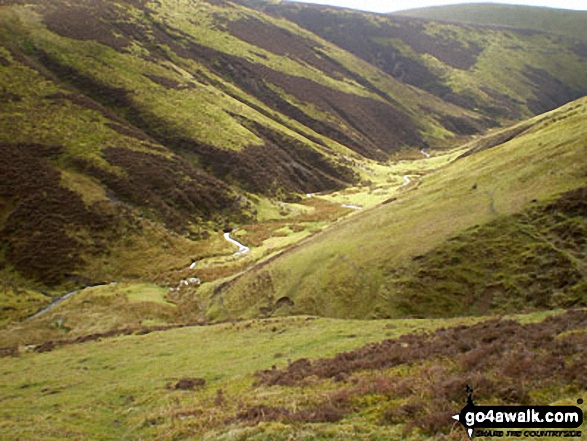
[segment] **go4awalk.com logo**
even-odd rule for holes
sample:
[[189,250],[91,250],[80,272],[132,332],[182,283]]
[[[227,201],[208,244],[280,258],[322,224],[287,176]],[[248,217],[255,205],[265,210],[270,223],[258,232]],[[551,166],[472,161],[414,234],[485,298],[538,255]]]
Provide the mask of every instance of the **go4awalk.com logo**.
[[[583,412],[578,406],[478,406],[474,404],[472,396],[473,391],[471,387],[467,386],[468,399],[464,408],[452,418],[460,422],[465,428],[469,437],[480,436],[503,437],[512,436],[536,439],[546,437],[582,437],[581,431],[567,429],[575,429],[581,427],[583,420]],[[577,404],[583,404],[583,399],[578,399]]]

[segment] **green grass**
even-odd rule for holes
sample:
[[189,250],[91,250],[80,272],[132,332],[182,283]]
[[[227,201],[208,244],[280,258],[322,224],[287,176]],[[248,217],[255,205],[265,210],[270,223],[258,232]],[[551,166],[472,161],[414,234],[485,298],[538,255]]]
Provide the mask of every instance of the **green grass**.
[[[224,240],[222,231],[212,232],[209,239],[202,241],[192,241],[177,235],[170,236],[162,226],[152,223],[144,223],[141,236],[129,236],[122,244],[112,243],[108,256],[91,260],[86,270],[88,275],[103,280],[119,281],[118,284],[85,289],[73,299],[63,303],[46,315],[38,319],[18,323],[22,318],[30,316],[73,287],[52,290],[49,295],[41,295],[38,285],[25,289],[22,280],[8,277],[2,292],[4,296],[3,325],[8,327],[7,332],[0,340],[2,346],[25,341],[41,342],[53,339],[72,338],[89,333],[101,333],[130,326],[143,326],[204,320],[211,316],[206,310],[207,299],[205,293],[257,263],[261,263],[323,229],[340,217],[348,214],[348,210],[318,197],[304,200],[296,204],[255,197],[266,221],[240,226],[231,235],[251,248],[250,253],[234,256],[236,247]],[[181,280],[197,277],[204,283],[199,289],[195,284],[178,292],[170,292],[168,288],[178,288]],[[67,334],[63,334],[63,326],[54,325],[66,321]],[[198,261],[195,269],[190,268],[192,261]],[[147,280],[156,284],[145,284],[140,280]]]
[[[71,67],[88,76],[109,85],[130,91],[138,106],[146,109],[166,125],[165,130],[171,131],[179,136],[193,137],[205,143],[223,148],[239,150],[248,145],[259,144],[261,140],[229,116],[227,112],[250,113],[241,103],[211,88],[197,82],[192,78],[185,79],[177,73],[172,74],[165,67],[130,54],[122,53],[94,42],[86,42],[61,37],[44,29],[39,23],[30,23],[36,27],[33,36],[36,46],[53,56],[63,64]],[[168,89],[151,81],[145,75],[146,73],[177,81],[182,87],[175,89]],[[224,130],[216,130],[221,125]]]
[[[130,287],[139,293],[137,299],[144,295],[144,285],[136,280],[149,280],[166,287],[160,288],[144,299],[153,304],[160,300],[160,289],[166,294],[167,287],[176,287],[181,280],[198,276],[206,285],[237,274],[257,262],[261,262],[323,229],[340,217],[348,215],[350,210],[342,208],[339,203],[332,203],[329,196],[318,196],[303,199],[298,203],[288,203],[251,195],[259,221],[254,224],[242,225],[232,235],[251,248],[251,252],[240,256],[232,256],[237,249],[223,239],[221,231],[211,231],[208,240],[193,241],[178,235],[170,235],[163,226],[150,222],[142,222],[141,235],[134,235],[132,230],[126,233],[124,242],[110,242],[108,254],[99,258],[89,259],[84,273],[92,279],[111,281],[129,281]],[[40,294],[38,286],[25,289],[22,284],[26,281],[20,280],[13,285],[19,287],[16,294],[7,286],[5,293],[5,308],[2,312],[3,325],[17,321],[38,311],[56,297],[74,288],[69,286],[51,291],[50,295]],[[85,175],[65,170],[62,174],[62,184],[81,194],[87,204],[103,201],[105,197],[105,190]],[[128,315],[124,308],[111,312],[98,302],[94,315],[92,332],[104,332],[123,325]],[[46,320],[41,323],[26,323],[22,327],[35,329],[24,331],[19,325],[17,333],[33,337],[36,331],[42,340],[56,335],[53,322]],[[364,161],[363,165],[383,178],[391,170],[372,161]],[[187,318],[173,317],[172,321],[206,317],[194,310],[187,312]],[[197,306],[187,297],[183,297],[182,308],[193,308]],[[89,309],[97,297],[89,296],[84,301]],[[85,328],[77,323],[71,326],[79,335]],[[387,189],[376,197],[375,202],[393,190]],[[194,270],[188,269],[193,259],[199,262]],[[104,292],[112,294],[112,288],[103,288]],[[73,304],[65,302],[63,312]],[[399,164],[399,173],[403,173],[404,164]],[[50,330],[48,335],[41,329]],[[97,320],[103,314],[103,320]],[[135,323],[134,315],[131,321]]]
[[[317,70],[288,56],[281,56],[243,41],[228,33],[215,22],[220,18],[229,21],[251,18],[255,18],[279,29],[286,29],[297,35],[308,36],[314,40],[315,37],[290,22],[274,18],[250,9],[229,7],[220,7],[207,4],[196,4],[186,1],[182,6],[182,14],[167,15],[164,20],[171,25],[187,33],[194,41],[230,54],[246,58],[279,71],[285,71],[292,75],[307,78],[320,84],[349,93],[372,97],[376,99],[379,98],[351,79],[338,79]],[[153,12],[160,17],[175,5],[170,2],[163,4]]]
[[[244,118],[293,137],[302,142],[309,148],[332,153],[331,149],[346,154],[352,154],[346,147],[269,108],[255,97],[248,95],[224,79],[212,73],[205,66],[190,59],[183,58],[168,48],[161,48],[173,62],[149,61],[146,56],[153,48],[143,41],[134,41],[132,48],[127,51],[119,51],[92,41],[75,40],[57,35],[44,27],[39,16],[14,6],[0,18],[15,33],[21,34],[28,45],[43,51],[60,63],[101,84],[124,90],[132,100],[135,106],[147,115],[145,123],[150,125],[151,135],[166,138],[186,138],[222,149],[241,151],[248,146],[260,145],[264,142],[242,122]],[[7,120],[6,138],[24,142],[52,142],[64,138],[66,144],[71,146],[71,153],[91,160],[102,168],[113,170],[100,156],[99,151],[106,145],[116,145],[141,150],[141,146],[102,135],[115,132],[103,126],[107,120],[102,117],[84,118],[85,109],[81,111],[77,106],[68,106],[60,113],[49,113],[42,126],[51,132],[40,132],[31,119],[39,118],[44,107],[37,107],[34,112],[21,104],[16,110],[7,112],[26,117],[15,121]],[[227,38],[214,41],[213,46],[230,54],[234,41],[247,47],[246,52],[257,53],[257,49],[219,30],[207,29],[207,25],[200,23],[199,28],[180,20],[179,29],[196,42],[200,33],[212,32],[214,36],[219,32]],[[41,97],[47,95],[30,79],[17,72],[13,76],[20,79],[2,78],[0,84],[28,84],[29,90]],[[177,83],[177,88],[166,88],[151,81],[146,75],[153,75]],[[316,81],[323,81],[325,77],[299,64],[300,69]],[[299,65],[282,56],[277,66],[296,71],[288,64]],[[329,147],[324,149],[302,135],[310,135],[323,140]],[[81,133],[68,133],[60,128],[69,126],[85,130]],[[213,8],[205,14],[222,14],[223,8]],[[355,93],[366,94],[365,90],[357,86],[352,86]],[[156,10],[156,15],[164,12],[169,5],[165,4]],[[331,80],[332,84],[348,87],[347,82]],[[124,118],[127,108],[113,109]],[[187,11],[191,11],[195,6],[186,4]],[[263,110],[263,114],[253,109],[251,105]],[[65,74],[65,83],[72,82]],[[74,81],[70,86],[79,87]],[[51,101],[51,110],[55,107]],[[230,44],[225,39],[233,40]]]
[[[116,283],[95,287],[85,288],[40,316],[7,325],[0,336],[0,348],[27,343],[40,343],[53,340],[65,340],[87,335],[131,327],[139,327],[177,323],[182,320],[175,303],[170,302],[167,296],[169,292],[167,287],[144,283]],[[36,303],[26,311],[31,315],[49,303],[49,297],[42,304]],[[36,299],[34,294],[25,297],[29,303]]]
[[42,294],[36,290],[23,287],[27,285],[21,280],[11,280],[10,275],[3,272],[2,275],[3,280],[0,286],[0,303],[2,306],[2,312],[0,320],[0,329],[2,329],[10,323],[22,320],[32,315],[50,303],[52,297]]
[[398,314],[383,301],[389,293],[382,294],[385,274],[409,261],[413,257],[427,253],[448,239],[471,227],[522,211],[533,200],[544,201],[574,188],[585,186],[587,173],[582,159],[585,154],[586,101],[584,99],[551,113],[548,118],[536,118],[539,122],[530,130],[507,143],[454,162],[421,179],[420,185],[403,192],[396,201],[352,217],[256,271],[250,271],[222,292],[224,315],[228,317],[253,316],[259,314],[259,309],[286,296],[295,302],[294,312],[353,318]]
[[470,23],[485,25],[494,25],[507,26],[519,29],[530,29],[542,32],[547,32],[580,40],[587,40],[584,30],[587,25],[587,13],[583,11],[575,11],[559,9],[521,6],[486,4],[477,4],[473,5],[452,5],[408,10],[394,13],[400,15],[453,22]]
[[[123,134],[106,125],[113,121],[100,110],[77,104],[75,100],[50,98],[56,93],[72,92],[79,84],[68,77],[56,78],[37,64],[35,49],[41,50],[96,82],[126,91],[156,135],[182,137],[222,149],[238,151],[263,143],[242,118],[298,140],[336,162],[354,166],[362,184],[331,193],[289,203],[239,192],[251,204],[259,222],[239,226],[233,235],[252,249],[248,255],[234,256],[235,247],[224,240],[220,226],[227,221],[218,213],[206,221],[194,218],[191,227],[209,238],[196,241],[172,232],[139,207],[126,213],[134,222],[121,222],[117,238],[103,255],[85,254],[84,278],[119,283],[85,289],[38,318],[23,320],[49,303],[59,290],[45,291],[20,279],[9,266],[2,266],[0,292],[0,347],[19,346],[19,357],[0,357],[0,439],[305,439],[419,439],[423,434],[404,435],[402,425],[379,425],[382,410],[400,403],[385,403],[376,393],[359,396],[355,413],[337,424],[264,422],[247,426],[236,417],[243,409],[260,404],[298,409],[322,404],[342,387],[336,382],[311,379],[303,387],[253,387],[255,370],[284,368],[294,359],[327,357],[384,339],[476,322],[484,318],[364,320],[392,316],[477,314],[528,307],[519,299],[540,294],[526,279],[534,274],[553,281],[569,266],[585,274],[584,254],[552,239],[555,231],[584,233],[584,221],[566,215],[553,219],[538,216],[527,207],[542,207],[565,191],[587,185],[586,146],[586,99],[524,124],[525,132],[509,142],[457,160],[464,151],[492,143],[481,140],[455,150],[449,143],[452,133],[442,127],[437,115],[479,117],[387,76],[370,64],[286,20],[246,8],[185,1],[150,3],[151,17],[128,5],[119,10],[124,20],[166,23],[187,35],[171,35],[176,44],[197,43],[325,86],[331,90],[380,101],[389,96],[395,107],[416,119],[418,128],[434,148],[427,160],[415,149],[402,150],[387,164],[364,160],[348,148],[273,109],[196,61],[185,58],[167,45],[137,40],[120,52],[95,42],[65,38],[47,30],[38,16],[23,6],[0,10],[1,70],[0,142],[64,146],[66,154],[50,162],[61,171],[60,184],[80,195],[86,205],[111,201],[111,194],[97,181],[70,164],[72,158],[82,158],[107,171],[123,174],[102,157],[103,148],[116,146],[170,158],[174,153],[157,142]],[[453,33],[464,46],[482,42],[486,50],[471,71],[453,69],[396,41],[377,40],[425,63],[457,92],[486,100],[483,83],[518,100],[522,114],[535,91],[518,75],[527,63],[542,67],[571,88],[581,84],[586,63],[545,36],[533,37],[431,24],[424,31],[441,41]],[[227,34],[222,26],[242,18],[253,18],[313,42],[319,57],[329,57],[351,76],[329,75],[296,58],[272,53]],[[308,314],[350,318],[345,320],[300,316],[177,329],[111,338],[98,335],[130,328],[147,333],[151,326],[265,315]],[[493,294],[500,308],[488,308],[479,301],[490,284],[484,279],[493,262],[489,250],[498,258],[503,284],[515,287],[516,296]],[[274,85],[273,91],[309,116],[352,133],[353,129],[321,108],[289,95]],[[569,306],[569,299],[584,302],[585,278],[572,286],[574,298],[562,289],[550,295],[551,303],[531,305],[542,308]],[[439,376],[434,366],[420,363],[383,372],[400,378],[421,372]],[[81,344],[64,344],[47,353],[35,353],[33,345],[82,338],[103,339]],[[181,378],[204,378],[207,387],[194,392],[173,389]],[[532,392],[546,400],[568,400],[574,390]],[[204,285],[170,292],[180,281],[198,275]],[[516,318],[525,322],[539,321],[558,311],[544,311]],[[478,247],[489,252],[465,262],[466,248]],[[0,224],[9,214],[12,202],[1,200]],[[477,297],[449,308],[469,288]],[[159,76],[178,87],[164,87],[143,74]],[[425,273],[437,276],[433,284],[417,285]],[[342,209],[341,204],[362,205],[361,213]],[[130,110],[116,105],[111,109],[124,119]],[[427,299],[406,307],[406,301],[425,295]],[[8,49],[22,53],[29,61],[14,58]],[[554,246],[561,260],[549,258]],[[371,373],[360,373],[358,381],[369,379]],[[363,80],[380,89],[378,95]],[[403,187],[405,174],[413,181]],[[413,385],[421,393],[423,383]]]
[[432,315],[455,316],[493,312],[587,305],[587,294],[585,290],[585,281],[587,274],[587,257],[581,249],[581,242],[587,231],[586,219],[570,210],[564,211],[564,206],[576,207],[578,201],[576,197],[565,196],[559,201],[543,206],[533,207],[522,213],[514,216],[501,217],[488,224],[472,228],[446,242],[431,252],[403,265],[386,278],[382,292],[389,293],[390,309],[406,315]]
[[[491,220],[498,213],[505,214],[515,212],[527,201],[534,198],[533,174],[552,176],[556,169],[542,161],[543,149],[539,144],[558,137],[562,128],[582,138],[580,122],[584,114],[584,104],[578,102],[563,109],[522,124],[528,138],[539,137],[538,143],[531,141],[534,151],[523,154],[531,161],[521,160],[530,170],[516,169],[517,176],[508,176],[507,168],[521,162],[516,156],[523,153],[524,137],[515,140],[505,155],[496,152],[506,147],[498,147],[450,165],[464,151],[486,145],[482,139],[448,153],[431,152],[434,156],[428,160],[415,151],[412,160],[403,159],[388,165],[360,160],[358,168],[365,185],[330,194],[306,198],[299,204],[290,204],[256,197],[258,213],[266,222],[242,226],[236,234],[253,251],[245,256],[233,257],[234,247],[223,240],[221,233],[215,233],[205,242],[193,242],[178,236],[169,237],[164,228],[155,224],[144,224],[142,236],[128,238],[124,244],[113,244],[108,258],[91,260],[86,274],[106,280],[145,279],[175,288],[181,279],[197,276],[206,282],[195,297],[183,296],[182,318],[174,314],[150,317],[153,301],[145,311],[145,323],[166,323],[198,318],[218,319],[232,315],[257,316],[261,307],[269,307],[284,295],[295,300],[296,311],[363,317],[402,314],[388,303],[397,293],[380,289],[383,284],[397,285],[384,280],[382,269],[367,262],[382,261],[394,272],[404,261],[384,249],[390,237],[395,250],[412,257],[429,251],[462,228]],[[256,288],[255,272],[245,275],[229,290],[228,301],[218,310],[217,299],[207,298],[218,280],[229,280],[257,262],[261,263],[325,228],[342,214],[351,216],[325,234],[330,244],[313,258],[316,245],[326,243],[320,235],[268,265],[271,279],[279,281],[266,294]],[[581,147],[577,144],[578,151],[568,145],[558,145],[549,155],[560,153],[564,162],[559,165],[562,176],[553,178],[554,189],[541,184],[546,196],[576,181],[565,176],[580,174],[581,163],[573,160]],[[10,303],[15,310],[4,313],[5,323],[31,314],[50,301],[32,290],[30,294]],[[109,318],[109,309],[99,306],[92,320],[92,332],[103,332],[122,326],[129,317],[126,310]],[[38,336],[40,341],[57,336],[54,322],[48,320],[16,330],[12,335]],[[365,213],[342,209],[339,204],[348,203],[370,208],[394,198],[398,200]],[[361,251],[370,243],[376,244],[369,253],[357,252],[356,244],[344,244],[347,239],[361,241],[366,233],[369,241],[358,245]],[[501,170],[506,190],[492,189],[494,169]],[[91,183],[72,175],[64,174],[69,186],[82,185],[91,189]],[[439,201],[450,209],[430,212],[425,206]],[[274,273],[284,259],[289,266],[282,285],[281,273]],[[455,227],[453,219],[455,212],[464,214],[462,227]],[[518,180],[529,185],[528,194],[518,194],[524,187],[517,184]],[[93,199],[101,196],[99,190],[84,191]],[[469,161],[489,167],[484,171],[474,164],[465,174]],[[200,261],[195,271],[187,269],[193,259]],[[465,197],[443,198],[455,190]],[[413,183],[404,187],[403,175],[409,175]],[[365,218],[378,227],[365,227],[361,219]],[[136,323],[140,321],[135,310],[129,322]],[[71,327],[81,333],[86,329],[76,324]],[[434,218],[428,219],[420,213],[434,214]],[[362,274],[358,279],[350,278],[357,271]],[[521,203],[511,200],[514,196],[523,198]],[[414,219],[421,230],[414,232]],[[162,241],[168,243],[163,249],[157,245]],[[470,191],[475,183],[481,188]],[[387,217],[393,222],[386,227]],[[216,312],[205,313],[210,307]],[[465,208],[464,200],[471,204]]]
[[133,137],[123,135],[105,125],[110,120],[98,111],[86,108],[66,98],[54,98],[57,93],[71,93],[67,89],[43,77],[41,73],[13,59],[4,48],[0,48],[1,53],[10,61],[10,65],[3,67],[0,77],[0,82],[6,92],[19,98],[3,103],[0,119],[0,142],[38,144],[65,147],[69,155],[82,158],[106,170],[120,174],[120,170],[112,166],[101,156],[101,152],[105,147],[115,145],[139,151],[147,151],[158,155],[158,151],[150,149],[154,143],[140,141]]
[[[439,327],[473,323],[478,319],[365,321],[297,317],[275,320],[262,320],[212,326],[177,329],[140,336],[128,336],[58,348],[48,353],[24,353],[18,358],[0,358],[0,392],[2,399],[0,410],[0,427],[5,438],[75,439],[143,439],[147,438],[200,439],[208,433],[211,439],[224,439],[221,433],[248,433],[266,439],[273,431],[280,436],[290,432],[294,427],[264,424],[246,429],[235,422],[226,423],[226,419],[246,405],[269,400],[273,404],[311,401],[330,388],[304,392],[309,396],[290,396],[287,388],[252,390],[253,374],[256,370],[287,366],[289,359],[326,357],[386,338],[394,338],[407,333],[430,331]],[[315,433],[348,433],[352,424],[359,424],[362,440],[371,429],[368,417],[342,426],[310,425],[304,428],[310,439],[322,439]],[[180,378],[205,378],[207,387],[196,392],[168,390],[165,385],[174,385]],[[227,401],[222,405],[214,405],[218,389],[222,389]],[[522,319],[535,321],[545,318],[542,313]],[[385,433],[393,433],[394,429],[379,428]]]
[[[549,93],[532,78],[527,78],[529,67],[540,66],[541,72],[563,83],[578,96],[582,96],[581,90],[584,83],[581,72],[585,70],[585,61],[577,56],[571,47],[563,47],[549,35],[524,35],[502,30],[478,29],[432,22],[425,25],[427,34],[446,41],[457,41],[464,46],[475,44],[482,48],[473,67],[466,69],[455,68],[427,54],[419,54],[408,52],[409,56],[420,60],[439,76],[455,94],[474,99],[480,109],[491,109],[500,119],[499,112],[504,113],[504,107],[516,108],[521,115],[527,117],[537,114],[530,106],[531,99],[539,102],[544,99],[543,93]],[[508,97],[508,101],[496,99],[496,95]],[[395,43],[400,49],[402,44]]]
[[[418,185],[418,178],[410,188],[398,189],[405,174],[415,177],[441,165],[439,157],[403,167],[396,164],[393,169],[365,160],[345,146],[316,131],[266,103],[265,97],[242,91],[230,77],[215,71],[215,62],[192,59],[177,46],[188,47],[195,42],[229,56],[235,56],[282,73],[306,79],[330,91],[385,102],[415,122],[418,131],[433,146],[446,147],[452,135],[439,121],[443,115],[478,120],[479,114],[456,107],[413,87],[409,87],[363,60],[286,19],[243,7],[168,1],[147,3],[147,12],[128,4],[117,6],[119,25],[136,26],[145,31],[145,39],[128,34],[129,46],[113,48],[92,39],[69,38],[50,31],[43,20],[46,5],[5,7],[0,12],[2,69],[0,76],[2,91],[0,119],[0,142],[48,145],[64,148],[64,152],[48,162],[61,173],[60,185],[79,194],[87,206],[99,203],[108,206],[108,213],[117,216],[119,194],[82,169],[79,160],[124,179],[125,170],[105,158],[104,150],[113,147],[155,155],[170,160],[187,159],[198,167],[202,166],[196,154],[161,144],[141,133],[143,129],[157,139],[193,141],[196,145],[240,152],[264,144],[260,133],[254,133],[253,123],[300,142],[304,149],[316,151],[334,163],[356,167],[363,184],[324,198],[330,201],[372,207]],[[139,221],[146,231],[139,235],[128,225],[121,226],[117,239],[108,241],[107,252],[99,256],[81,253],[86,266],[74,275],[96,281],[136,278],[143,280],[166,279],[168,272],[180,272],[193,257],[214,259],[231,251],[218,236],[197,245],[166,230],[154,210],[138,203],[131,207],[130,217]],[[452,34],[464,47],[480,42],[487,46],[476,66],[466,73],[438,65],[439,75],[464,92],[480,90],[480,85],[496,77],[506,93],[522,102],[532,94],[531,88],[519,86],[520,77],[503,70],[502,60],[517,69],[524,63],[543,67],[571,88],[583,83],[584,61],[541,37],[516,36],[512,43],[505,33],[431,24],[423,31],[444,41]],[[331,60],[340,72],[323,72],[300,58],[259,48],[227,32],[227,25],[241,19],[256,19],[274,31],[293,35],[318,59]],[[256,214],[261,222],[298,216],[301,220],[313,206],[288,204],[255,198],[235,187],[233,175],[222,172],[224,178],[247,206],[242,217]],[[253,261],[283,248],[326,226],[319,214],[299,231],[286,235],[255,231],[247,225],[244,240],[250,239],[263,250],[253,251]],[[358,129],[327,105],[309,103],[272,83],[268,87],[307,116],[353,136]],[[181,215],[191,236],[204,236],[223,224],[228,213]],[[437,62],[394,40],[377,40],[382,46],[390,45],[406,56],[417,57],[431,65]],[[99,239],[84,231],[77,231],[80,241],[89,248]],[[166,45],[155,37],[155,24],[170,35]],[[116,130],[112,124],[116,117],[132,121]],[[62,67],[42,65],[43,53]],[[385,18],[368,15],[368,21],[379,26]],[[5,201],[2,217],[7,216],[14,201]],[[517,61],[519,51],[508,44],[519,45],[526,55]],[[139,126],[134,133],[130,130],[133,122]],[[137,112],[144,121],[136,123]]]
[[[340,204],[356,205],[365,208],[371,208],[400,195],[417,184],[422,176],[446,165],[453,161],[465,151],[467,147],[460,147],[455,149],[445,149],[432,153],[431,158],[426,158],[419,152],[406,151],[403,155],[398,155],[398,159],[384,164],[371,161],[355,161],[357,170],[360,174],[363,185],[348,187],[342,190],[317,196],[321,199]],[[405,176],[409,176],[410,184],[406,185]]]
[[[578,41],[543,32],[529,32],[524,29],[490,26],[473,26],[450,19],[442,22],[401,19],[392,15],[378,15],[343,9],[319,8],[287,5],[267,7],[274,11],[282,11],[283,15],[383,70],[389,75],[416,86],[445,101],[449,101],[499,121],[523,118],[548,110],[569,100],[585,95],[583,74],[585,70],[584,50]],[[522,24],[521,28],[536,26],[538,31],[544,30],[538,15],[554,22],[559,29],[573,34],[576,38],[584,40],[585,12],[547,10],[540,8],[520,8],[504,6],[501,13],[504,17],[513,11],[509,19]],[[442,128],[437,125],[423,130],[437,141],[447,137]],[[459,8],[476,10],[484,5],[454,6],[457,17]],[[362,37],[358,40],[350,37],[349,28]],[[566,13],[573,23],[574,29],[562,18]],[[441,12],[445,8],[429,8],[422,11]],[[446,16],[451,18],[452,8],[446,6]],[[405,12],[417,17],[420,10]],[[402,59],[407,59],[412,66],[408,67]],[[551,99],[568,95],[566,99]],[[427,79],[418,78],[424,74],[428,75]],[[566,69],[567,63],[575,67]],[[494,5],[494,9],[499,10],[501,6]],[[424,114],[419,120],[426,120]]]
[[121,289],[121,294],[126,296],[127,300],[131,303],[148,302],[163,305],[167,305],[171,304],[165,298],[169,291],[164,287],[157,286],[146,284],[142,284],[140,285],[134,285],[122,290]]

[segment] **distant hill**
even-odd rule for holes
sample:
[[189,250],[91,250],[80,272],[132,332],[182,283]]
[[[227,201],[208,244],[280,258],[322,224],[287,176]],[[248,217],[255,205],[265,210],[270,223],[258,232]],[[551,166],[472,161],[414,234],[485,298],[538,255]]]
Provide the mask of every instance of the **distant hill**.
[[380,15],[329,7],[286,2],[282,3],[260,3],[265,11],[288,19],[357,56],[402,82],[426,91],[446,101],[467,109],[479,112],[493,119],[518,119],[547,111],[586,94],[582,68],[575,62],[587,55],[586,47],[574,40],[568,40],[551,34],[511,28],[431,21],[397,15]]
[[587,42],[587,11],[578,11],[548,8],[526,6],[491,4],[477,3],[479,4],[466,4],[452,5],[406,10],[393,13],[392,15],[413,17],[457,23],[468,23],[493,26],[506,26],[518,29],[526,29],[555,34]]

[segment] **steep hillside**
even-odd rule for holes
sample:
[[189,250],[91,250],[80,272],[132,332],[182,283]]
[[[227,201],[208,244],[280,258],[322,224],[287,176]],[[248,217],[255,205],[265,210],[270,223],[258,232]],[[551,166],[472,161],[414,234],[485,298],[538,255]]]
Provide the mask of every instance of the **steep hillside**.
[[[246,224],[249,231],[259,230],[254,242],[261,243],[273,234],[271,227],[253,227],[254,222],[315,210],[324,214],[292,229],[275,225],[276,234],[308,235],[344,213],[339,205],[286,207],[304,195],[369,184],[367,168],[382,167],[391,157],[417,155],[422,148],[444,149],[505,120],[552,107],[585,92],[587,59],[567,41],[541,34],[427,23],[417,20],[282,4],[129,0],[88,0],[80,1],[2,0],[0,6],[0,265],[5,314],[21,318],[69,289],[113,281],[134,280],[176,283],[187,275],[180,273],[194,261],[232,253],[230,244],[222,239],[221,229]],[[271,253],[269,246],[242,264],[204,270],[213,279],[224,277]],[[180,278],[168,282],[170,271]]]
[[3,63],[0,77],[3,84],[0,145],[0,236],[2,240],[2,254],[13,268],[26,278],[41,280],[48,285],[54,285],[73,275],[82,264],[80,254],[96,257],[108,249],[108,245],[146,233],[143,218],[159,221],[171,231],[198,234],[197,218],[212,221],[214,215],[242,221],[244,207],[233,189],[184,158],[172,152],[116,116],[106,108],[83,96],[72,92],[55,81],[50,81],[29,65],[27,59],[1,48]]
[[467,437],[452,417],[466,401],[464,385],[472,385],[479,404],[578,404],[587,385],[587,97],[567,102],[587,92],[587,53],[577,41],[546,33],[492,26],[452,24],[269,1],[185,0],[0,0],[0,439],[349,440],[454,440]]
[[[122,1],[3,1],[0,9],[0,147],[2,154],[0,190],[1,261],[12,280],[36,280],[47,286],[101,282],[111,277],[109,267],[119,267],[118,274],[131,275],[121,258],[112,259],[115,249],[131,248],[164,261],[163,254],[187,257],[185,248],[194,249],[178,235],[201,240],[212,230],[254,219],[258,210],[251,194],[290,199],[293,194],[338,189],[357,181],[358,175],[348,165],[353,158],[386,159],[391,152],[445,142],[459,131],[444,122],[457,119],[473,130],[482,130],[488,123],[483,118],[403,85],[372,66],[284,20],[229,3]],[[94,270],[100,260],[104,271]]]
[[[492,118],[512,118],[517,119],[551,110],[569,101],[587,94],[584,75],[587,57],[585,47],[577,41],[537,31],[430,21],[394,15],[377,15],[348,10],[286,2],[266,4],[264,10],[292,21],[359,57],[399,80],[425,90],[447,101],[469,109],[474,109]],[[583,16],[579,12],[577,21],[581,22]]]
[[[285,153],[308,169],[322,158],[337,151],[349,154],[347,147],[369,157],[379,157],[402,146],[421,146],[426,137],[424,132],[442,129],[439,122],[418,120],[424,113],[417,107],[425,98],[351,56],[290,23],[233,4],[124,2],[87,2],[46,5],[41,2],[26,8],[19,6],[4,11],[7,28],[13,32],[7,43],[13,46],[19,41],[19,49],[65,83],[104,105],[168,147],[194,154],[220,178],[230,173],[237,182],[256,191],[266,189],[266,179],[254,179],[268,161]],[[289,180],[289,190],[325,189],[331,182],[313,183],[309,173],[305,180],[286,168],[277,183]],[[462,111],[433,102],[428,110],[431,116],[462,115]],[[327,170],[334,177],[345,177],[341,171]],[[23,39],[17,40],[12,36],[19,31]],[[219,162],[228,163],[220,170]]]
[[517,29],[527,29],[539,32],[546,32],[571,38],[582,41],[581,47],[585,48],[584,44],[587,43],[587,12],[559,9],[522,6],[518,5],[490,4],[477,3],[472,4],[448,5],[444,6],[415,9],[396,12],[392,15],[422,18],[432,20],[461,23],[468,23],[491,26],[505,26]]
[[423,178],[388,203],[347,220],[304,244],[220,287],[211,293],[210,300],[214,313],[226,317],[251,316],[274,313],[287,300],[291,312],[343,317],[445,316],[587,304],[585,239],[587,216],[585,201],[587,165],[584,160],[587,143],[587,99],[583,99],[522,124],[517,136],[509,129],[503,143],[476,141],[467,147],[475,152]]

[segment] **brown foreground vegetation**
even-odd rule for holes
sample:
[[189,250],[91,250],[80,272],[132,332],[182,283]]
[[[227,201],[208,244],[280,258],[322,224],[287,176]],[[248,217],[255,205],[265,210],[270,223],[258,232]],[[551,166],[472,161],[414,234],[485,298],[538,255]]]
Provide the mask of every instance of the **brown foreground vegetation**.
[[353,413],[364,413],[366,408],[377,415],[378,425],[405,424],[406,433],[417,427],[428,434],[445,433],[450,425],[450,417],[464,405],[466,397],[465,387],[470,384],[475,392],[475,399],[483,403],[510,404],[533,404],[564,391],[570,393],[587,389],[587,363],[584,357],[587,347],[587,310],[571,310],[565,314],[548,318],[542,322],[523,325],[516,321],[495,319],[470,326],[460,326],[421,335],[406,335],[399,338],[368,345],[360,349],[339,354],[331,358],[314,360],[302,359],[292,362],[285,369],[273,369],[257,372],[257,386],[279,386],[292,388],[315,387],[334,381],[338,386],[321,402],[307,409],[300,409],[293,413],[284,408],[258,405],[241,411],[236,418],[256,424],[260,421],[294,422],[337,421]]

